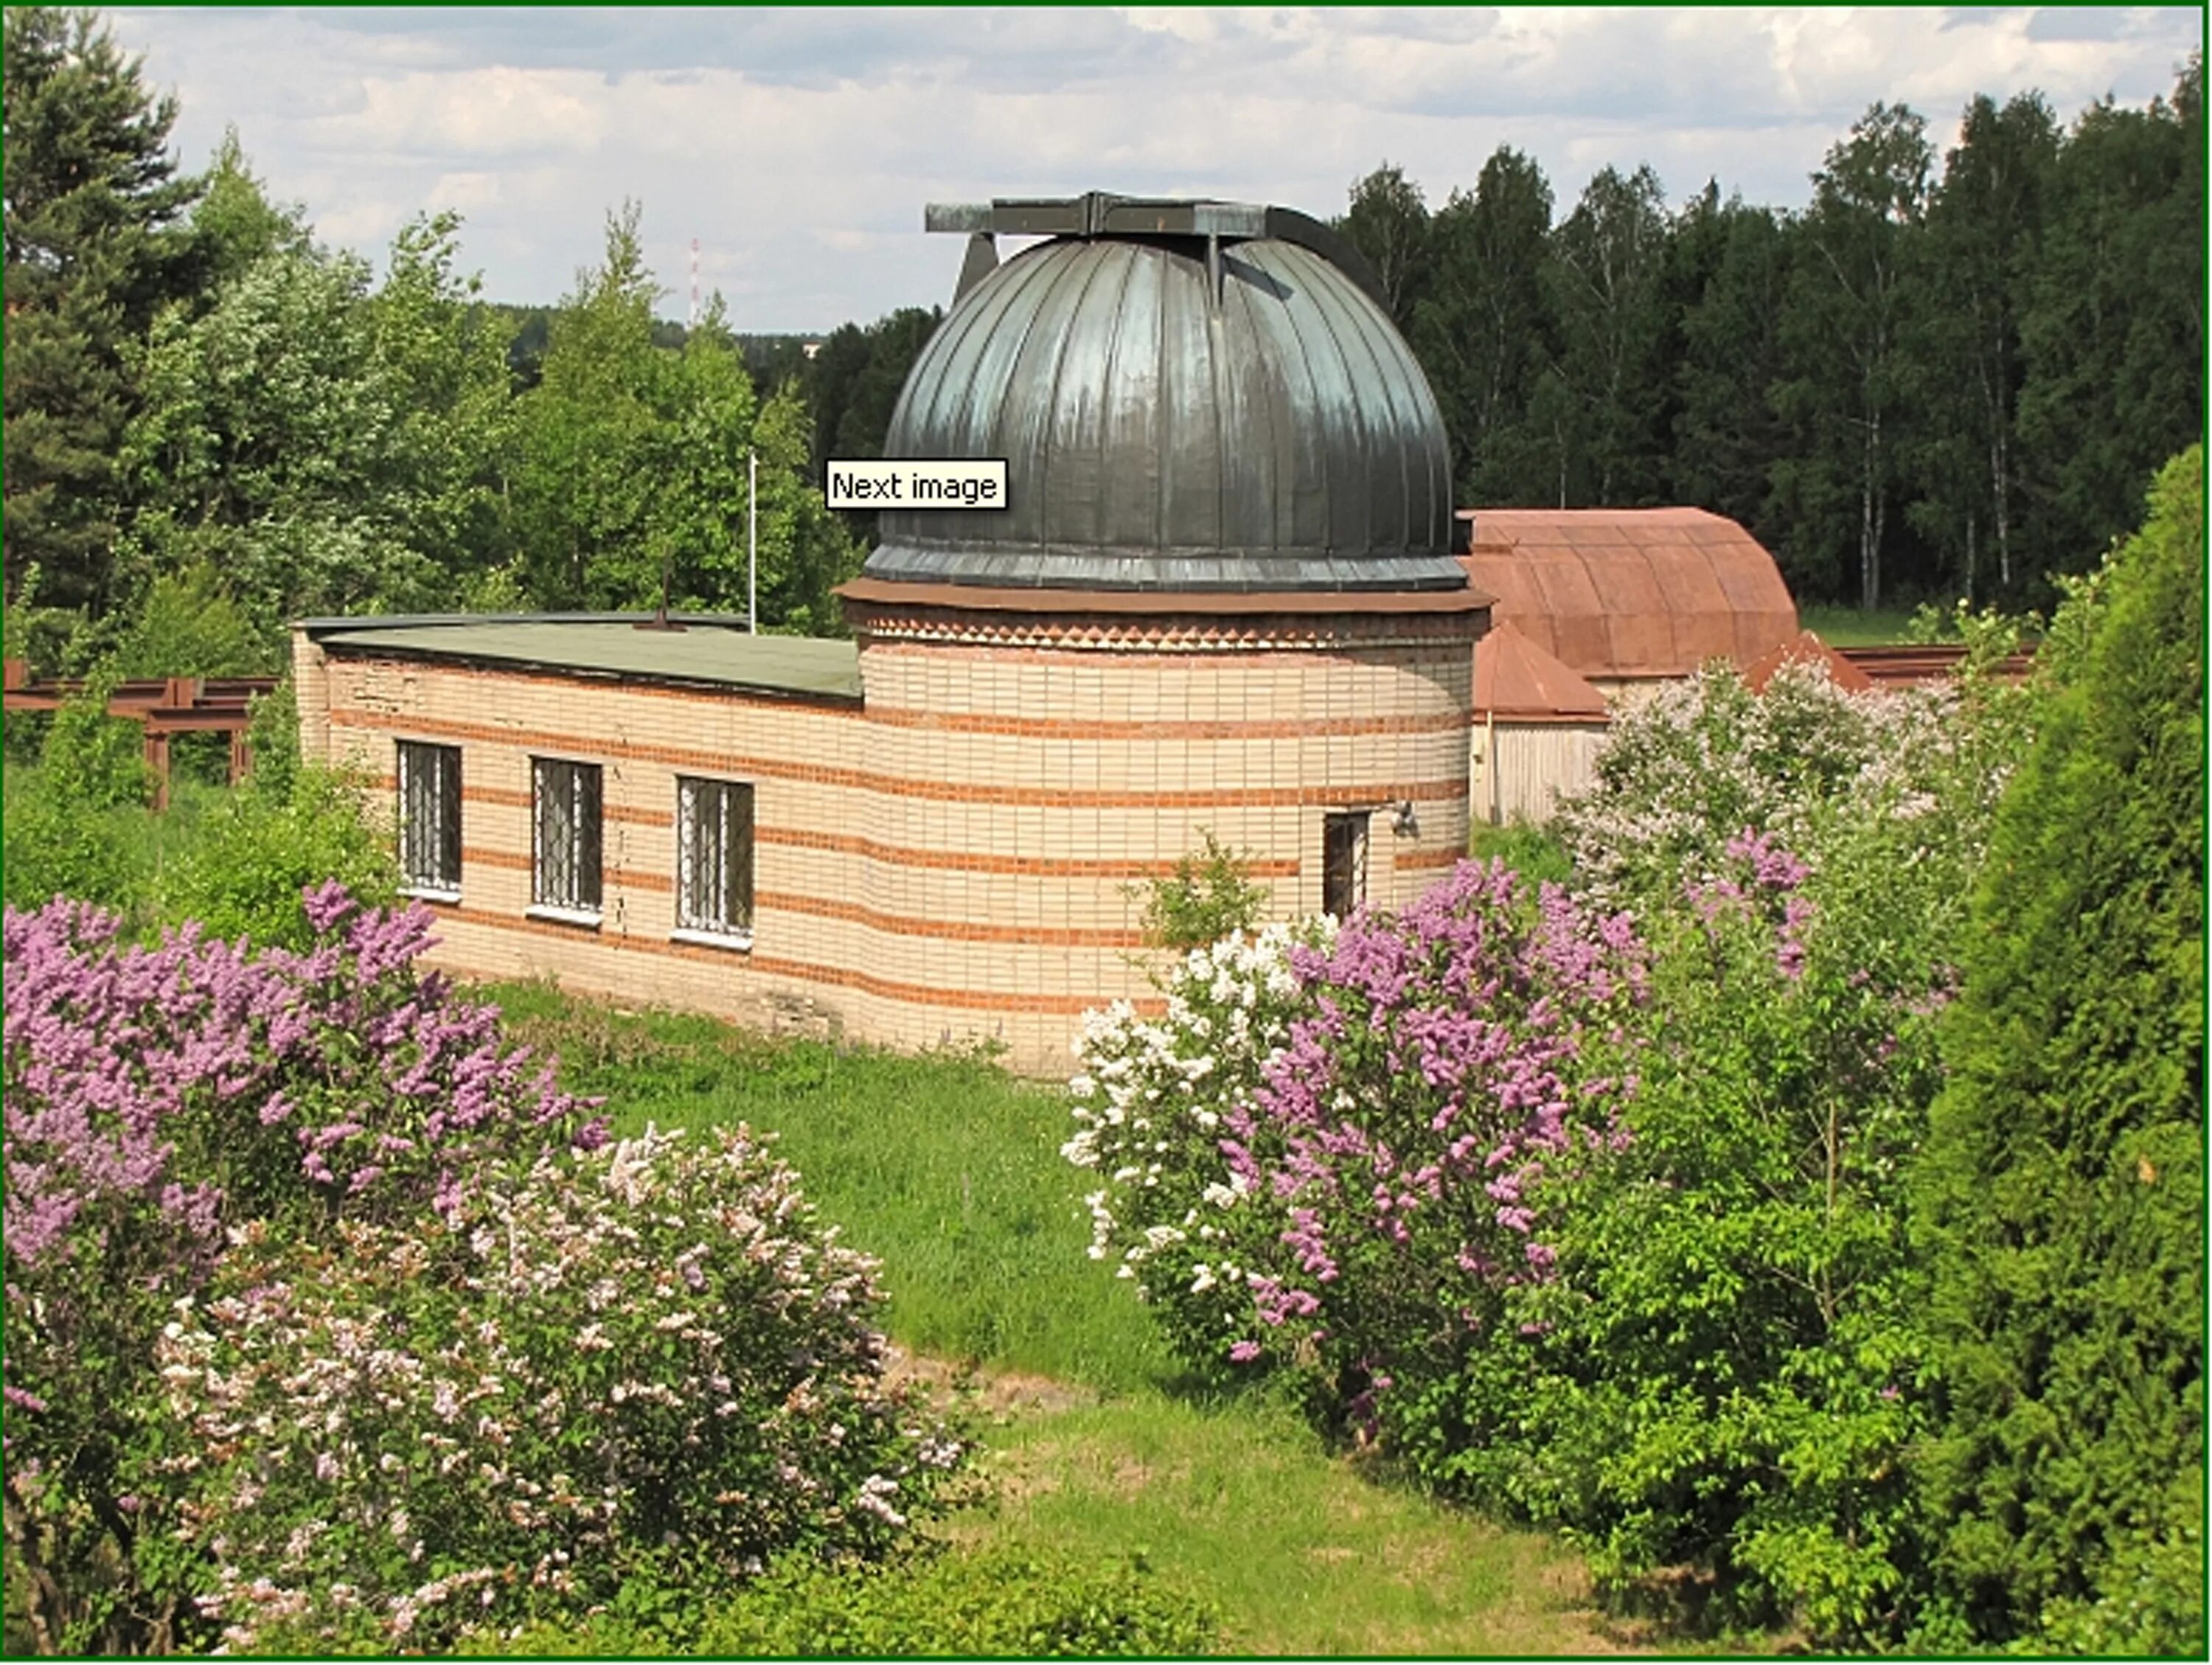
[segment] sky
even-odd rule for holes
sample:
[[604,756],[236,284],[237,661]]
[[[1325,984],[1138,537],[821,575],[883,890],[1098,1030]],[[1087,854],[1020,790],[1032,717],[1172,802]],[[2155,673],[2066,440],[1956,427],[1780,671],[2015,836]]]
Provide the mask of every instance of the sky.
[[1753,202],[1801,208],[1825,153],[1875,101],[1909,103],[1945,148],[1969,99],[2039,90],[2066,122],[2100,96],[2137,105],[2171,90],[2182,60],[2202,44],[2202,13],[2188,9],[1387,9],[1336,10],[449,8],[114,9],[107,16],[151,85],[180,101],[173,141],[186,167],[203,166],[230,125],[274,198],[302,205],[322,240],[375,258],[410,216],[447,208],[463,215],[462,259],[495,301],[553,303],[602,255],[608,212],[634,198],[667,318],[690,312],[696,238],[699,288],[724,295],[731,325],[743,332],[814,331],[950,300],[965,240],[922,234],[924,203],[1109,191],[1278,203],[1325,217],[1342,212],[1351,184],[1388,160],[1438,206],[1504,143],[1541,164],[1562,216],[1598,169],[1651,164],[1677,204],[1711,180]]

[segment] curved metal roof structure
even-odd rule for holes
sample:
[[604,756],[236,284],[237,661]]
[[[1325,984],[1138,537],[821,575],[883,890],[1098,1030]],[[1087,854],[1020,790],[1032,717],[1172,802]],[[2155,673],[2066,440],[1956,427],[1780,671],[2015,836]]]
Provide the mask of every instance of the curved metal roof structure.
[[[1229,592],[1465,591],[1467,577],[1449,553],[1452,491],[1445,437],[1433,396],[1411,351],[1370,293],[1364,264],[1322,226],[1285,210],[1226,204],[1152,203],[1095,195],[1067,201],[931,210],[932,226],[976,233],[961,296],[915,364],[890,422],[885,457],[1006,459],[1009,507],[1000,511],[884,512],[864,578],[917,583],[1073,591]],[[1062,234],[992,265],[991,233],[1042,230]]]
[[1745,666],[1797,637],[1796,610],[1771,555],[1734,520],[1692,507],[1631,510],[1474,510],[1471,550],[1461,558],[1472,583],[1495,598],[1494,615],[1583,678],[1620,679],[1686,675],[1715,657]]

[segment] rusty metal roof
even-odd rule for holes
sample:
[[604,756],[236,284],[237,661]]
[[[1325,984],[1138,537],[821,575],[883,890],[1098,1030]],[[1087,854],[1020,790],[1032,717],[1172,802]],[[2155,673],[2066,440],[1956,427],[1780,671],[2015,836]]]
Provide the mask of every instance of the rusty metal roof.
[[1482,637],[1475,649],[1473,707],[1478,722],[1487,715],[1519,721],[1595,723],[1609,720],[1609,708],[1604,696],[1583,678],[1507,623],[1500,623]]
[[1006,459],[1010,507],[998,511],[884,512],[866,577],[891,581],[1063,591],[1330,592],[1459,589],[1466,579],[1449,554],[1450,471],[1443,425],[1425,377],[1387,314],[1315,236],[1278,210],[1100,197],[938,212],[935,222],[985,237],[1003,225],[1076,228],[987,270],[959,298],[917,361],[891,417],[884,457]]
[[1866,671],[1808,629],[1793,639],[1770,650],[1744,669],[1745,681],[1753,690],[1761,693],[1785,663],[1805,663],[1820,666],[1837,688],[1850,692],[1864,692],[1875,685]]
[[1671,507],[1635,510],[1474,510],[1472,550],[1460,560],[1475,585],[1497,597],[1494,615],[1584,678],[1628,678],[1684,675],[1713,657],[1745,665],[1794,639],[1799,629],[1796,609],[1771,556],[1737,523],[1699,508]]

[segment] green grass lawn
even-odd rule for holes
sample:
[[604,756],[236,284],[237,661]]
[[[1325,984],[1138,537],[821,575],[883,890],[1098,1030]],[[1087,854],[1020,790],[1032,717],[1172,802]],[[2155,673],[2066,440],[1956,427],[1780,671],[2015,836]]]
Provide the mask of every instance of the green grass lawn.
[[1073,1127],[1063,1090],[1017,1079],[973,1054],[903,1055],[810,1040],[766,1040],[699,1016],[616,1011],[534,984],[494,987],[516,1037],[561,1054],[566,1085],[606,1096],[617,1130],[744,1121],[775,1133],[816,1205],[851,1243],[882,1258],[893,1340],[953,1370],[971,1366],[987,1429],[993,1500],[954,1520],[950,1533],[961,1544],[1072,1553],[1109,1561],[1135,1554],[1218,1604],[1226,1650],[1275,1654],[1583,1653],[1636,1644],[1595,1613],[1580,1562],[1546,1536],[1500,1529],[1378,1479],[1357,1458],[1331,1452],[1289,1411],[1254,1395],[1217,1399],[1188,1389],[1131,1291],[1087,1257],[1082,1176],[1057,1154]]
[[1801,627],[1814,631],[1832,647],[1888,646],[1907,642],[1913,611],[1910,609],[1885,609],[1869,611],[1847,606],[1811,605],[1799,608]]

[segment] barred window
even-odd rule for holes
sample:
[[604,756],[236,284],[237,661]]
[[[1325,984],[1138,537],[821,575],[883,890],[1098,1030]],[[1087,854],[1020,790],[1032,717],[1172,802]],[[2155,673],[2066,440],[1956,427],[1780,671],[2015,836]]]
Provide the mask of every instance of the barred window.
[[1365,811],[1330,813],[1324,817],[1323,884],[1322,911],[1340,920],[1347,918],[1365,898],[1370,813]]
[[405,889],[445,896],[458,896],[461,874],[460,805],[460,751],[458,747],[407,741],[398,742],[398,842],[399,865]]
[[540,758],[533,760],[533,902],[539,907],[598,915],[602,902],[602,770],[600,766]]
[[678,860],[677,923],[678,929],[750,940],[753,908],[754,817],[753,788],[748,784],[679,777],[678,783]]

